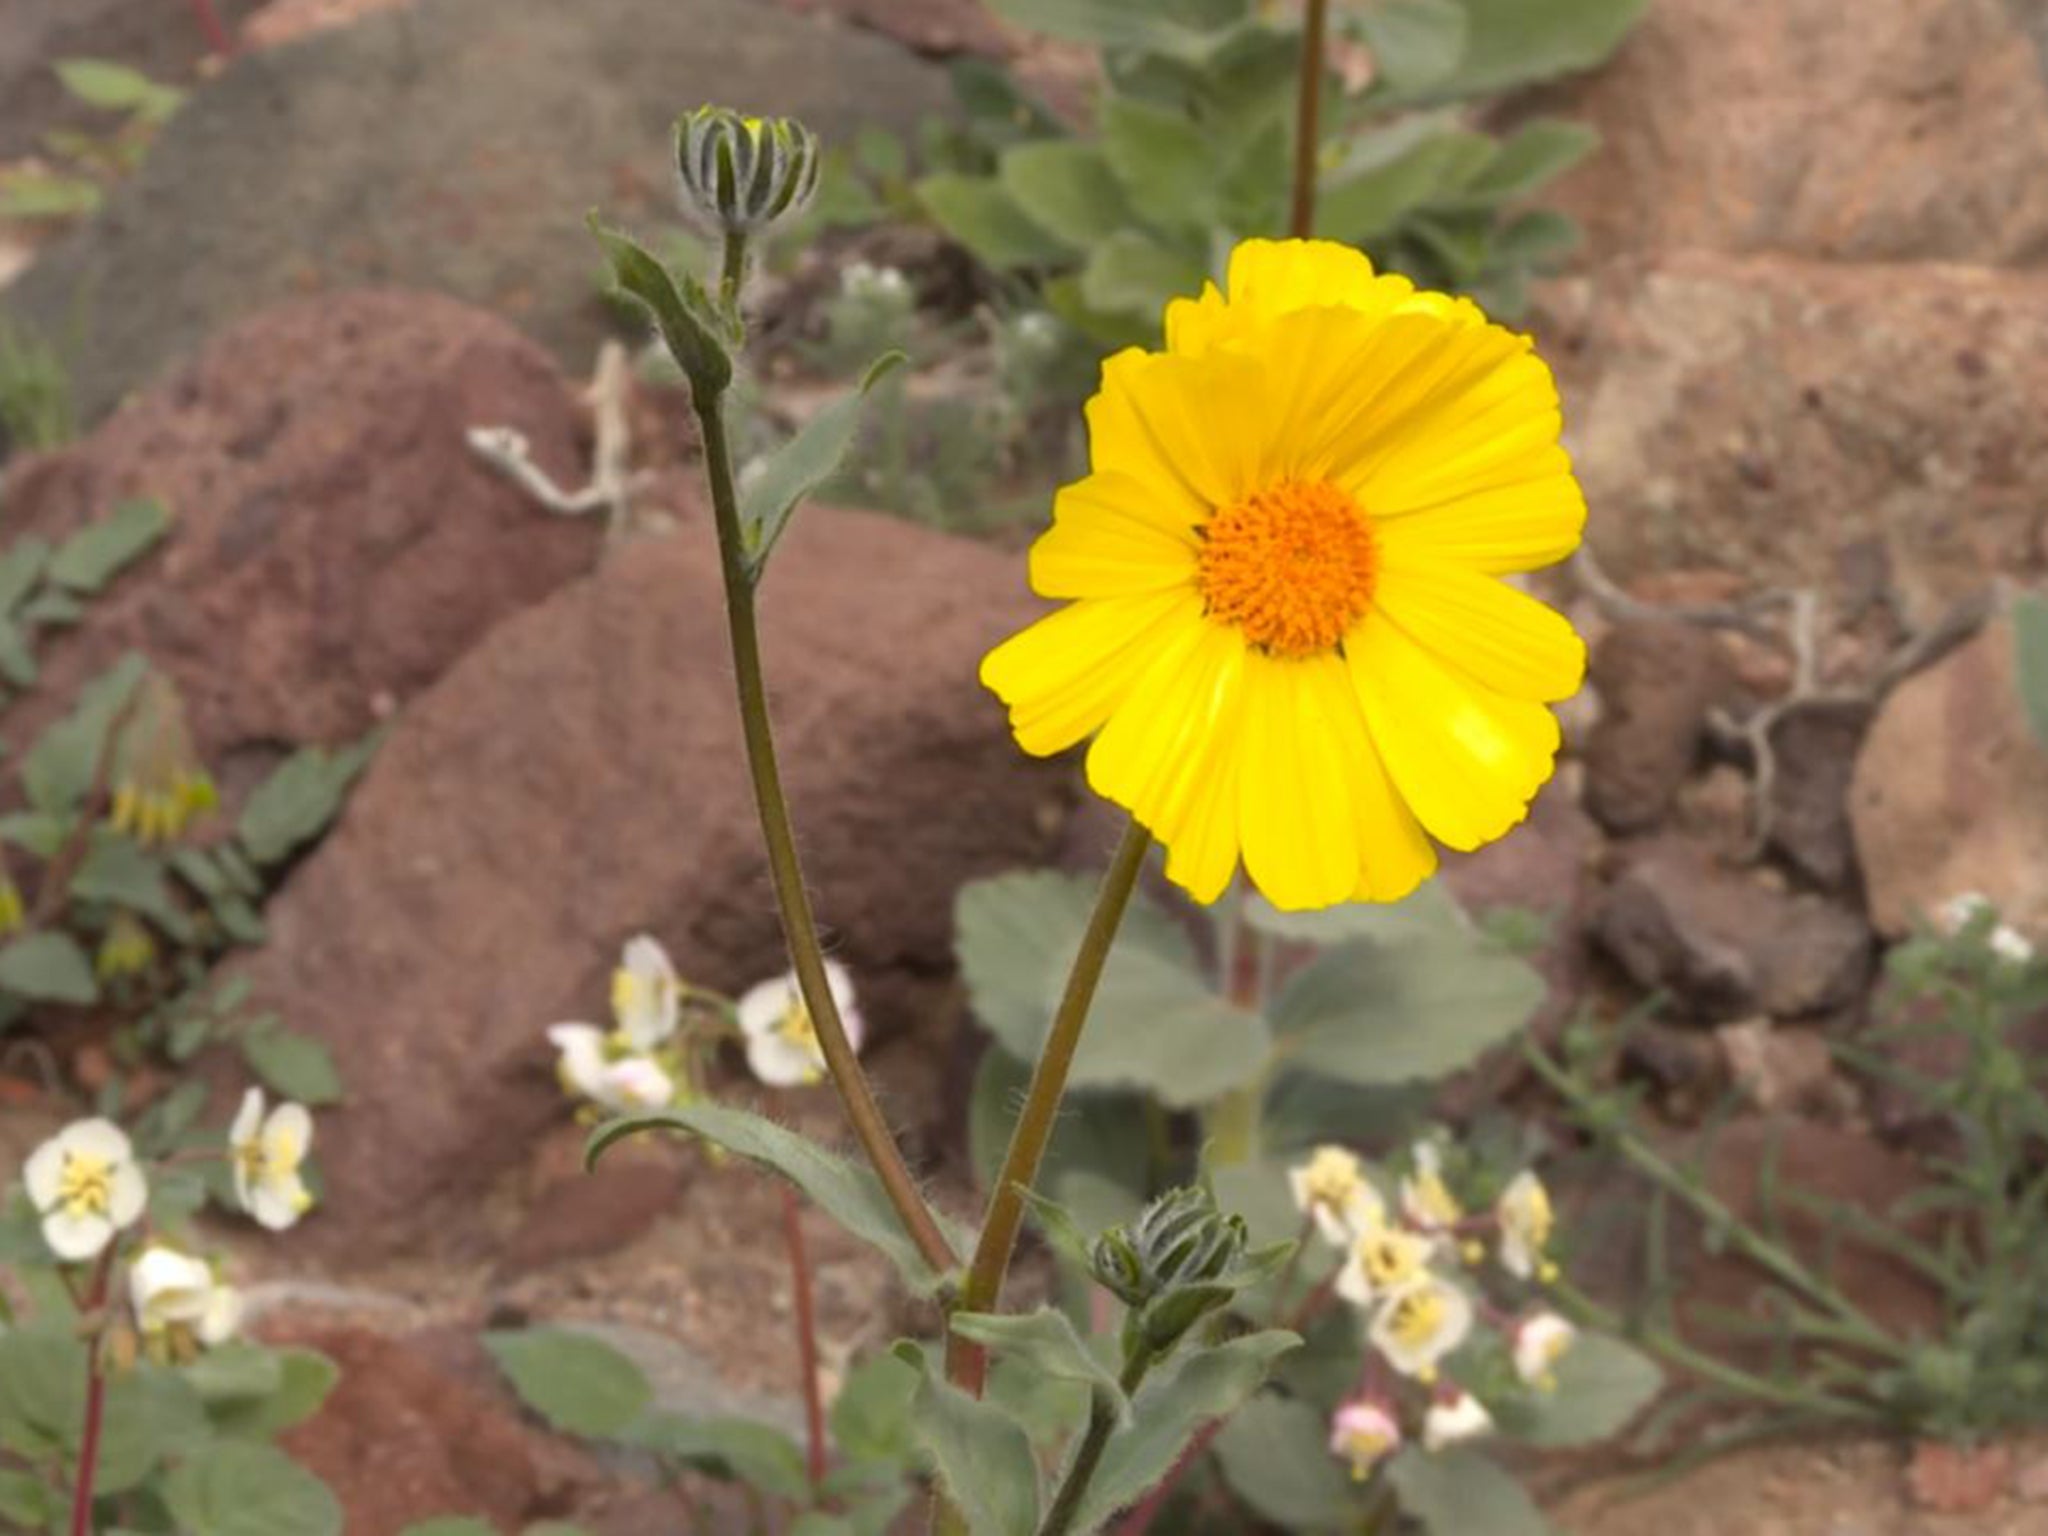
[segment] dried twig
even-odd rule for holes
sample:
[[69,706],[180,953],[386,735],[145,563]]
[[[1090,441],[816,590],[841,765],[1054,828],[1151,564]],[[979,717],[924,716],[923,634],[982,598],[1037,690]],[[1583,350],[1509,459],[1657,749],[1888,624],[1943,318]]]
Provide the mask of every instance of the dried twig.
[[650,477],[631,474],[631,438],[628,408],[632,385],[631,370],[626,351],[617,341],[607,341],[601,348],[584,399],[592,411],[595,429],[589,482],[575,492],[563,489],[531,457],[530,443],[524,434],[508,426],[470,427],[464,437],[473,452],[509,478],[543,509],[561,516],[579,516],[605,509],[607,538],[618,538],[630,524],[632,495],[647,484]]

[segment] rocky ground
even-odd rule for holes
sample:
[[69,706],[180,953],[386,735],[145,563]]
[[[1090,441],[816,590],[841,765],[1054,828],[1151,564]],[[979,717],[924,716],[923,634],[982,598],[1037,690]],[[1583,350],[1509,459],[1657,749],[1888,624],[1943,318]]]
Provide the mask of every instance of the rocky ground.
[[[139,644],[177,678],[231,802],[289,746],[391,731],[343,820],[272,905],[270,945],[238,964],[260,995],[331,1046],[352,1094],[321,1126],[328,1201],[300,1234],[244,1254],[275,1334],[309,1340],[359,1370],[293,1448],[339,1487],[363,1536],[454,1506],[510,1522],[573,1514],[609,1536],[676,1529],[677,1508],[519,1418],[473,1340],[490,1321],[570,1318],[622,1332],[677,1404],[729,1403],[788,1417],[790,1361],[758,1354],[740,1320],[788,1307],[771,1190],[731,1169],[631,1153],[586,1178],[539,1028],[598,1008],[617,938],[650,927],[704,983],[735,989],[775,968],[778,946],[741,778],[704,514],[683,439],[647,399],[634,417],[655,476],[624,539],[548,515],[465,449],[466,427],[514,425],[558,481],[581,480],[594,434],[579,384],[611,322],[598,300],[582,211],[657,218],[665,119],[703,93],[800,113],[831,136],[873,119],[905,127],[946,99],[938,55],[1017,47],[968,0],[600,0],[277,0],[228,11],[249,49],[196,96],[100,218],[45,246],[0,306],[30,316],[85,312],[75,362],[90,437],[4,466],[10,533],[67,529],[124,493],[163,494],[181,519],[164,552],[49,657],[50,693]],[[2041,0],[1870,0],[1846,26],[1837,0],[1661,0],[1611,68],[1533,104],[1597,123],[1607,147],[1562,193],[1591,231],[1588,260],[1542,294],[1535,326],[1560,368],[1597,558],[1555,587],[1595,642],[1591,688],[1568,712],[1569,761],[1523,833],[1449,873],[1468,903],[1554,910],[1545,1028],[1661,990],[1669,1005],[1632,1049],[1675,1123],[1732,1086],[1747,1102],[1716,1166],[1723,1195],[1743,1200],[1764,1135],[1784,1137],[1784,1177],[1880,1210],[1904,1185],[1881,1106],[1833,1068],[1828,1042],[1863,1028],[1883,945],[1959,889],[1987,892],[2023,930],[2048,939],[2048,760],[2019,719],[2001,594],[2048,563],[2048,438],[2036,420],[2048,347],[2048,4]],[[866,1000],[884,1095],[946,1200],[970,1203],[953,1163],[970,1048],[948,959],[949,892],[967,878],[1038,859],[1099,855],[1067,771],[1022,761],[966,661],[1032,611],[1011,556],[865,513],[808,511],[768,591],[769,657],[813,879]],[[2048,1532],[2048,1462],[2026,1445],[1943,1492],[1904,1448],[1790,1446],[1741,1455],[1639,1499],[1608,1483],[1560,1493],[1560,1523],[1587,1536],[1732,1530],[1823,1536]],[[0,36],[0,158],[56,113],[32,65],[55,52],[125,57],[169,76],[196,67],[182,7],[20,0]],[[870,1259],[815,1220],[828,1364],[885,1339],[906,1319]],[[1885,1264],[1843,1278],[1902,1328],[1928,1303]],[[0,1166],[62,1111],[48,1103],[0,1112]],[[802,1127],[830,1136],[837,1110],[822,1092],[777,1104]],[[1746,1278],[1702,1254],[1691,1280],[1738,1303]],[[31,705],[3,723],[21,741],[40,723]]]

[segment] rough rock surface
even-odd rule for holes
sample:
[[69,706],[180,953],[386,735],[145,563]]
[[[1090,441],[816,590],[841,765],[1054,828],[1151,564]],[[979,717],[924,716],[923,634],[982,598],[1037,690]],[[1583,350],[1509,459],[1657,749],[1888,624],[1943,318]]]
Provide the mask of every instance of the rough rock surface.
[[1586,222],[1593,252],[1686,248],[1789,253],[1856,261],[1927,259],[2026,263],[2048,254],[2048,91],[2040,48],[2023,29],[2043,13],[2031,0],[1864,0],[1848,18],[1837,0],[1773,0],[1769,5],[1730,5],[1724,0],[1658,0],[1610,67],[1556,93],[1553,105],[1587,119],[1602,133],[1603,148],[1557,190],[1562,205]]
[[[497,629],[402,718],[354,797],[346,820],[267,911],[273,939],[247,966],[257,994],[288,1003],[292,1025],[326,1040],[351,1091],[349,1104],[321,1122],[329,1206],[291,1245],[354,1266],[425,1245],[470,1253],[499,1237],[479,1199],[565,1111],[542,1031],[549,1022],[601,1012],[619,942],[643,927],[663,938],[686,976],[732,991],[780,969],[782,950],[744,775],[711,541],[703,525],[625,546],[594,575]],[[896,1032],[950,965],[951,895],[960,882],[1037,858],[1041,809],[1065,781],[1061,770],[1025,760],[974,673],[981,651],[1035,611],[1010,558],[883,517],[810,508],[785,542],[764,591],[767,658],[790,792],[821,919],[858,979],[876,1038]],[[941,1107],[922,1100],[897,1106],[912,1128]]]
[[1013,51],[1003,30],[980,0],[780,0],[783,5],[800,14],[830,13],[861,27],[878,31],[922,54],[943,58],[965,52],[1000,59]]
[[1839,554],[1877,541],[1909,606],[1924,623],[1937,603],[1982,587],[1990,574],[2041,570],[2048,441],[2033,404],[2048,392],[2048,275],[1942,266],[1867,266],[1694,254],[1615,264],[1597,279],[1560,286],[1548,326],[1561,372],[1575,457],[1592,509],[1588,536],[1611,574],[1622,581],[1657,566],[1704,565],[1742,574],[1754,588],[1813,585],[1827,579]]
[[1623,872],[1604,896],[1595,918],[1595,939],[1642,988],[1669,990],[1674,1010],[1712,1020],[1729,1020],[1760,1013],[1776,1018],[1798,1018],[1848,1006],[1858,998],[1871,967],[1871,932],[1857,913],[1813,894],[1789,894],[1759,874],[1724,868],[1695,843],[1666,836],[1629,850]]
[[201,750],[212,760],[241,748],[354,737],[435,678],[497,621],[546,595],[594,561],[599,537],[591,525],[546,516],[464,446],[463,430],[477,423],[511,424],[527,434],[540,464],[568,479],[579,464],[577,411],[547,355],[499,320],[436,295],[367,292],[282,306],[238,326],[76,446],[15,462],[3,485],[10,535],[62,536],[129,496],[160,496],[177,518],[165,543],[93,605],[84,624],[43,643],[44,683],[6,721],[9,738],[25,742],[82,680],[131,647],[142,649],[180,684]]
[[393,282],[452,293],[509,316],[583,368],[607,327],[585,213],[599,203],[621,223],[675,222],[669,125],[677,113],[709,97],[802,117],[831,141],[871,122],[906,130],[950,100],[943,72],[881,37],[750,0],[423,0],[272,51],[244,56],[169,124],[141,171],[114,193],[101,215],[46,251],[5,296],[9,312],[48,320],[83,295],[90,321],[72,359],[81,408],[91,418],[249,307],[310,290]]
[[1873,714],[1868,703],[1848,701],[1800,708],[1782,717],[1770,735],[1776,771],[1771,788],[1770,839],[1772,847],[1806,878],[1829,891],[1845,891],[1854,884],[1857,866],[1848,806],[1848,794],[1859,750]]
[[1628,622],[1618,625],[1600,638],[1590,657],[1589,682],[1601,701],[1601,711],[1586,747],[1586,808],[1613,833],[1644,833],[1662,822],[1695,763],[1708,711],[1728,692],[1728,670],[1712,633],[1698,627],[1669,622]]
[[1983,893],[1999,907],[2004,919],[2037,941],[2048,935],[2048,751],[2030,734],[2016,686],[2013,632],[2008,621],[1997,619],[1968,644],[1901,684],[1884,702],[1856,763],[1849,807],[1874,922],[1885,934],[1900,935],[1918,918],[1927,919],[1948,899],[1967,890]]

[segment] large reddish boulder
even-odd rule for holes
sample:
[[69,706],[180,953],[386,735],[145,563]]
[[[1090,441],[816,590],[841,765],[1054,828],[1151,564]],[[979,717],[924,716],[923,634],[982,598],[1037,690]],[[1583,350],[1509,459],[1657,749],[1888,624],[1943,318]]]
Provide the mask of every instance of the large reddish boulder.
[[127,497],[161,497],[177,518],[166,542],[92,607],[79,627],[44,643],[45,681],[6,717],[6,735],[20,742],[68,703],[75,686],[129,648],[140,648],[179,683],[202,754],[354,736],[431,682],[490,628],[589,567],[598,546],[596,527],[547,515],[468,450],[463,433],[473,424],[509,424],[528,435],[537,460],[562,480],[578,482],[578,411],[552,361],[500,320],[440,296],[367,290],[282,306],[239,325],[75,446],[15,462],[0,489],[11,536],[62,537]]

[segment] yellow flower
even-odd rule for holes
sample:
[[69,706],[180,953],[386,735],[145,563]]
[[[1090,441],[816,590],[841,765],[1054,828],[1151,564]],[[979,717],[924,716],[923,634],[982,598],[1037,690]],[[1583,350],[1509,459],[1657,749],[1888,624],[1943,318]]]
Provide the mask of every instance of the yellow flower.
[[1167,307],[1165,352],[1126,351],[1109,359],[1087,412],[1093,473],[1059,492],[1052,526],[1031,551],[1033,588],[1068,605],[994,649],[981,668],[1026,751],[1051,755],[1090,737],[1088,779],[1167,845],[1168,874],[1202,902],[1221,895],[1239,864],[1276,906],[1293,909],[1402,897],[1436,868],[1435,840],[1471,850],[1516,825],[1552,768],[1560,731],[1547,703],[1572,695],[1583,677],[1584,647],[1565,618],[1498,578],[1560,560],[1578,544],[1585,506],[1562,447],[1555,384],[1527,339],[1488,322],[1477,307],[1374,272],[1361,253],[1324,241],[1246,241],[1232,255],[1227,286]]

